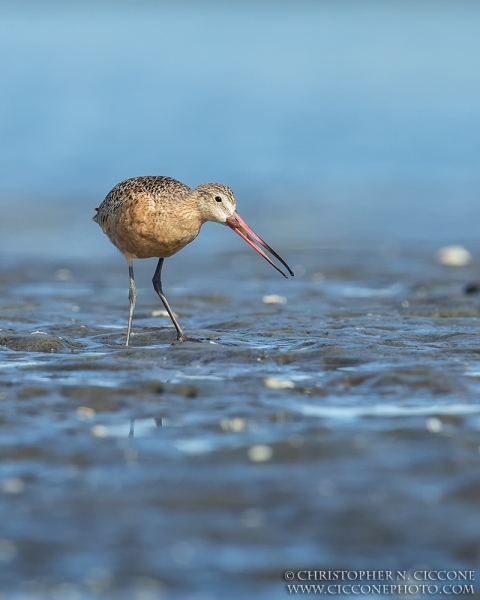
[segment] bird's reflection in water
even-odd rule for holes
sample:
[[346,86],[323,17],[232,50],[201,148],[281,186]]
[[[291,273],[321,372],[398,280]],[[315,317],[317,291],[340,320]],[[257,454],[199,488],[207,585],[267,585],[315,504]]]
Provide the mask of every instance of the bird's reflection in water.
[[[130,427],[128,437],[131,438],[135,437],[135,423],[136,419],[130,419]],[[150,421],[154,421],[156,425],[156,427],[163,427],[163,417],[156,417],[148,420]],[[140,419],[143,423],[146,419]]]

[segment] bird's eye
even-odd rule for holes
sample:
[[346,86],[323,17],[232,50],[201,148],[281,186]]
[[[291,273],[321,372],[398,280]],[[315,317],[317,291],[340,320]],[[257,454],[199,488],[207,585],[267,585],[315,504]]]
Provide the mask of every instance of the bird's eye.
[[215,199],[216,202],[222,202],[222,198],[220,196],[216,196]]

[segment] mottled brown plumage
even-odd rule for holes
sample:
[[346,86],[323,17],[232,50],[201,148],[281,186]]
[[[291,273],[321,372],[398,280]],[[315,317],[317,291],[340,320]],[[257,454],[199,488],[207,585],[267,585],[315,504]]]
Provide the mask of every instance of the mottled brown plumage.
[[286,266],[291,275],[293,274],[287,264],[249,228],[236,212],[236,202],[232,190],[226,186],[216,183],[203,184],[193,189],[174,179],[162,176],[144,176],[134,178],[121,182],[112,189],[98,208],[94,219],[102,228],[111,241],[125,256],[129,265],[130,281],[130,307],[126,345],[129,345],[136,294],[134,282],[132,260],[138,258],[158,257],[159,261],[153,279],[153,285],[165,306],[177,331],[177,341],[183,341],[187,339],[177,322],[162,291],[161,280],[161,271],[164,259],[170,257],[196,238],[203,223],[212,221],[228,225],[233,229],[278,270],[285,275],[257,245],[262,245]]
[[[180,250],[197,236],[203,223],[210,219],[210,212],[204,208],[208,205],[208,194],[213,195],[218,194],[226,197],[235,208],[235,199],[233,193],[228,187],[217,184],[207,184],[194,190],[172,178],[159,176],[147,176],[134,178],[123,182],[114,187],[100,206],[94,219],[102,228],[114,245],[128,258],[148,258],[153,257],[168,258]],[[207,193],[206,203],[201,201]]]

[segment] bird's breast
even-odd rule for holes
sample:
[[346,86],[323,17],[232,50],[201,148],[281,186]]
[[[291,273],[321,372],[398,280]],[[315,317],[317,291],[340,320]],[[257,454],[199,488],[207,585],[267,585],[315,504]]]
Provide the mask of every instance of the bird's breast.
[[125,202],[120,210],[114,214],[106,225],[105,230],[112,243],[124,253],[136,258],[160,257],[165,258],[173,255],[193,240],[198,234],[202,223],[196,212],[179,203],[173,206],[168,202],[162,203],[146,194],[140,198],[137,194],[134,202]]

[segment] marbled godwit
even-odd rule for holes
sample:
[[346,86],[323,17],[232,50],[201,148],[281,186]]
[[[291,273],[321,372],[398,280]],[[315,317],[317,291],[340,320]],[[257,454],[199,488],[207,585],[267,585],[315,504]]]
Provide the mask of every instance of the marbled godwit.
[[236,201],[232,190],[226,186],[216,183],[203,184],[193,189],[171,178],[162,176],[144,176],[130,179],[120,183],[112,189],[98,208],[93,220],[99,224],[112,242],[125,256],[128,264],[130,281],[129,298],[130,305],[127,332],[126,346],[129,346],[136,295],[132,259],[158,257],[158,263],[152,280],[154,288],[164,305],[176,329],[178,342],[188,340],[178,323],[162,290],[161,273],[164,259],[170,257],[196,238],[203,223],[210,221],[228,225],[283,275],[287,277],[259,247],[260,244],[282,263],[293,277],[293,273],[282,258],[259,237],[253,231],[236,212]]

